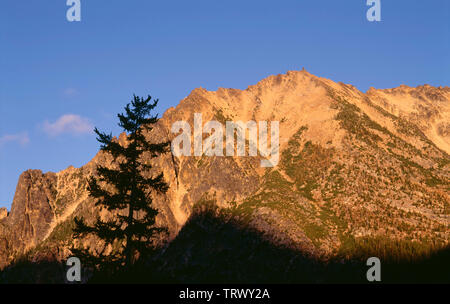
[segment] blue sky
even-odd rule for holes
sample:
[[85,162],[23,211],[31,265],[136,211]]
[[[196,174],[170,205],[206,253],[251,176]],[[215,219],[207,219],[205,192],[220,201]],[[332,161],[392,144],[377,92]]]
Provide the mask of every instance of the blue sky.
[[91,130],[93,126],[118,133],[115,116],[130,99],[133,93],[140,95],[150,94],[160,99],[159,113],[176,104],[197,86],[216,91],[218,87],[245,88],[269,75],[304,68],[313,74],[354,85],[365,92],[369,87],[387,88],[405,84],[414,86],[426,83],[437,86],[450,84],[450,13],[450,0],[381,0],[381,22],[368,22],[366,18],[366,0],[323,0],[267,1],[233,0],[221,1],[81,0],[81,22],[67,22],[66,17],[66,0],[1,0],[0,7],[0,205],[10,208],[19,174],[29,168],[58,172],[70,165],[82,166],[97,153],[98,145]]

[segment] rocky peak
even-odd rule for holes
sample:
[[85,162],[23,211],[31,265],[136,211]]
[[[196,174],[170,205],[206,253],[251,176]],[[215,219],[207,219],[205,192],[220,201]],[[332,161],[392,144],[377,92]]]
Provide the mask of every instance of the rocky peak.
[[[193,125],[193,113],[202,113],[204,123],[209,120],[280,121],[280,166],[270,171],[260,170],[259,160],[252,157],[174,157],[169,153],[152,160],[155,169],[163,174],[170,187],[166,195],[154,197],[154,204],[160,211],[156,224],[168,227],[172,236],[176,235],[192,214],[193,206],[199,202],[212,201],[218,206],[225,209],[230,207],[258,229],[279,236],[284,240],[313,244],[328,254],[339,246],[341,233],[356,236],[372,235],[388,228],[402,235],[397,229],[412,226],[417,236],[430,237],[430,223],[437,229],[448,223],[448,204],[442,203],[449,197],[440,183],[445,183],[447,157],[433,146],[442,146],[441,137],[428,136],[427,140],[410,132],[410,127],[401,116],[413,112],[425,104],[420,98],[437,89],[447,100],[439,103],[438,113],[421,118],[425,125],[449,122],[448,112],[444,111],[450,100],[448,88],[411,88],[404,86],[395,91],[370,89],[365,95],[353,86],[318,77],[303,70],[268,77],[244,90],[220,88],[216,91],[208,91],[202,88],[195,89],[174,108],[169,108],[147,136],[153,142],[169,141],[177,135],[171,133],[171,126],[175,121],[184,120]],[[89,163],[79,169],[71,167],[57,173],[43,173],[38,170],[28,170],[20,176],[10,215],[0,222],[0,268],[10,253],[5,248],[20,252],[38,243],[60,248],[70,241],[70,225],[74,216],[93,218],[99,214],[86,188],[86,178],[95,173],[97,165],[116,166],[111,157],[100,151]],[[126,145],[126,133],[114,139]],[[415,116],[409,116],[412,126],[421,121]],[[405,212],[416,218],[403,223]],[[290,231],[286,237],[279,231]],[[405,189],[412,182],[415,187]],[[440,170],[426,169],[434,166]],[[444,232],[440,238],[449,237]],[[61,234],[67,238],[60,241]]]
[[56,194],[56,173],[50,173],[44,174],[39,170],[27,170],[20,175],[12,205],[11,211],[4,221],[4,225],[10,232],[8,239],[10,246],[16,251],[20,251],[32,247],[45,236],[51,223],[54,219],[54,211],[51,205],[54,201]]
[[0,207],[0,220],[1,220],[7,217],[8,215],[8,210],[6,208],[2,207],[1,209]]
[[425,85],[414,87],[403,85],[397,88],[376,90],[372,88],[366,92],[371,101],[390,113],[403,118],[412,123],[416,124],[424,134],[440,148],[450,154],[450,87],[435,87],[425,84]]

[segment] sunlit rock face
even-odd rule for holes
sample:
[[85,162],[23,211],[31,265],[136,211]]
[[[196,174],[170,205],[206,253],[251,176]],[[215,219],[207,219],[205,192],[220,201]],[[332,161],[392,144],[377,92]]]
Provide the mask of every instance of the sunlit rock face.
[[[254,229],[263,233],[275,243],[294,247],[319,257],[330,257],[361,239],[388,236],[393,239],[422,242],[448,243],[449,209],[450,152],[449,129],[450,89],[446,87],[432,87],[427,85],[415,88],[404,86],[388,90],[371,89],[365,94],[353,86],[314,76],[303,70],[269,77],[243,90],[221,88],[213,92],[200,88],[194,90],[175,107],[168,109],[147,136],[150,142],[172,141],[177,135],[171,132],[172,123],[183,120],[193,126],[194,113],[201,113],[204,121],[280,121],[280,161],[275,168],[260,168],[260,157],[198,157],[190,156],[174,157],[170,152],[151,160],[156,172],[163,172],[170,189],[165,195],[152,195],[153,202],[160,211],[156,223],[169,229],[167,240],[173,239],[189,218],[195,205],[207,202],[212,203]],[[5,266],[15,257],[30,249],[31,259],[64,259],[70,253],[68,249],[73,243],[102,250],[103,244],[94,239],[72,240],[71,231],[74,216],[81,216],[92,221],[98,216],[107,218],[115,215],[96,208],[87,190],[87,179],[95,173],[96,164],[114,167],[116,165],[109,156],[100,152],[82,168],[70,167],[58,173],[43,173],[38,170],[28,170],[20,176],[10,214],[0,211],[0,266]],[[117,140],[123,145],[127,144],[126,134],[121,134]]]
[[0,220],[1,220],[7,217],[8,213],[8,210],[5,208],[0,208]]

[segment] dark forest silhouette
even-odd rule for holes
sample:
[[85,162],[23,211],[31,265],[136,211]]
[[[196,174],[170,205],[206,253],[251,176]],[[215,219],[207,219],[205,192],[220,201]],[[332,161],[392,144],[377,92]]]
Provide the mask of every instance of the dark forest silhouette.
[[[110,276],[105,272],[97,272],[87,283],[367,283],[366,272],[369,267],[365,264],[367,257],[385,255],[381,260],[381,283],[450,283],[449,263],[450,259],[450,248],[443,249],[426,256],[417,256],[407,260],[389,259],[389,256],[395,256],[397,252],[367,252],[364,257],[356,251],[353,256],[344,259],[338,257],[326,262],[309,257],[303,252],[272,244],[265,236],[255,230],[249,229],[232,219],[226,219],[214,210],[208,209],[193,214],[176,238],[165,247],[158,249],[155,255],[145,258],[128,270]],[[64,283],[67,267],[57,262],[34,263],[27,261],[12,265],[0,273],[0,282],[9,283]]]

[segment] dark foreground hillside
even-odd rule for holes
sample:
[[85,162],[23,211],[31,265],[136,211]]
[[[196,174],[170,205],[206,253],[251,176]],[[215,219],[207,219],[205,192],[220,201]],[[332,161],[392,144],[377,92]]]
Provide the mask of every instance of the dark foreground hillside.
[[[161,249],[144,263],[137,266],[134,270],[111,277],[97,273],[89,279],[87,283],[262,283],[367,283],[366,272],[369,267],[364,264],[369,256],[379,256],[382,262],[381,272],[382,276],[382,283],[450,283],[450,248],[433,251],[428,248],[376,239],[356,244],[352,252],[342,252],[341,256],[327,261],[322,261],[306,255],[300,251],[274,245],[263,235],[243,226],[234,220],[228,219],[223,214],[219,215],[213,210],[203,210],[192,217],[178,235],[165,249]],[[0,273],[0,283],[65,283],[66,266],[56,261],[50,261],[35,263],[28,261],[18,261]]]

